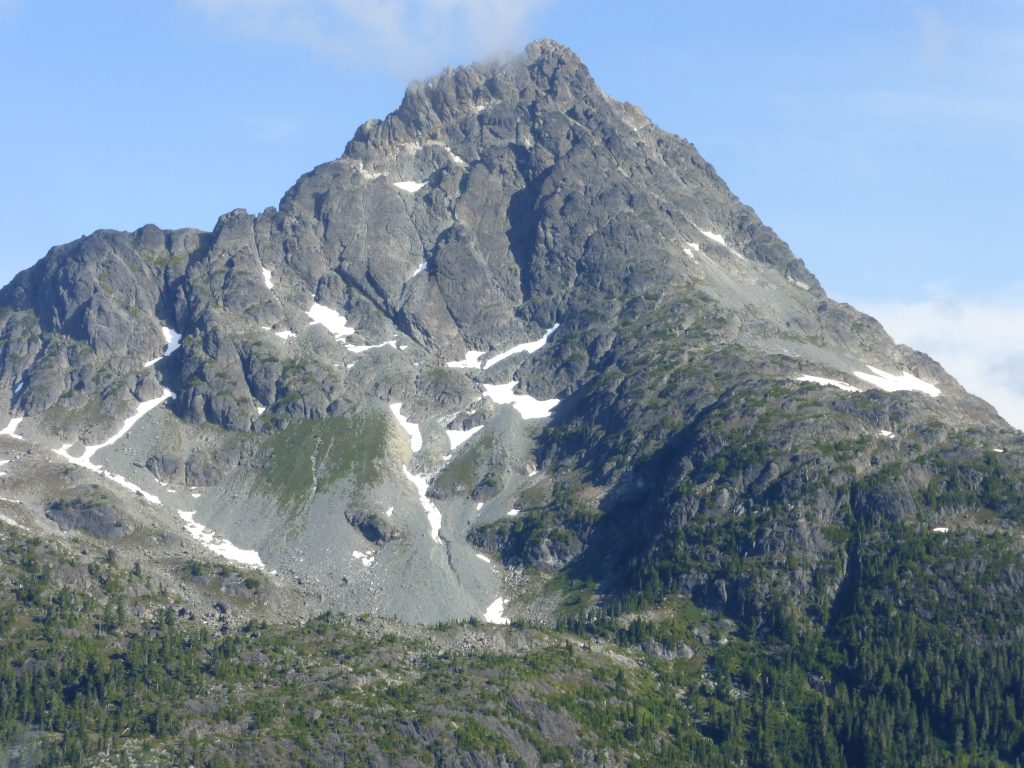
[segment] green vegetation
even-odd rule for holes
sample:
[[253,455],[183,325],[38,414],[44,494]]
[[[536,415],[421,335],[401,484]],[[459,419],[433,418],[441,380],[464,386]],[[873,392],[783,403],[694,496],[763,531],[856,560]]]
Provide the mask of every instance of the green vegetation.
[[[255,620],[236,626],[206,626],[158,594],[144,594],[142,569],[122,570],[112,552],[84,567],[60,550],[3,527],[0,548],[0,744],[37,751],[42,765],[145,764],[159,765],[402,764],[709,766],[1014,766],[1022,758],[1024,699],[1024,606],[1006,585],[1005,571],[1019,568],[1019,555],[1006,535],[947,537],[905,527],[888,536],[882,529],[860,525],[850,546],[857,559],[828,627],[754,636],[682,597],[647,603],[637,596],[594,607],[592,583],[562,581],[569,599],[558,630],[453,625],[432,630],[400,630],[324,615],[300,627],[276,627]],[[509,643],[487,641],[516,632],[518,651],[498,651]],[[190,578],[207,577],[217,570],[195,563]],[[470,634],[477,650],[452,652]]]
[[379,481],[388,425],[384,414],[374,412],[357,416],[333,417],[320,420],[304,420],[294,423],[268,440],[263,469],[257,487],[273,496],[284,510],[296,513],[317,488],[325,489],[345,478],[360,486],[370,485]]

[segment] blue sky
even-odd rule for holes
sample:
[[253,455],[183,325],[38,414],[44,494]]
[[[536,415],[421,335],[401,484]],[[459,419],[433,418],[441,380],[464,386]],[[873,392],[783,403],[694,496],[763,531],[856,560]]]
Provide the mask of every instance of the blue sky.
[[0,85],[5,105],[0,130],[0,283],[44,255],[48,247],[103,227],[132,230],[150,221],[164,227],[212,227],[219,214],[240,206],[255,212],[276,203],[295,178],[316,164],[338,156],[359,123],[397,107],[407,80],[540,37],[553,37],[575,48],[606,92],[639,105],[661,126],[692,140],[741,198],[785,239],[835,297],[877,314],[897,338],[934,354],[970,387],[993,400],[1012,421],[1024,424],[1024,248],[1020,234],[1024,197],[1024,0],[865,0],[861,2],[584,2],[580,0],[378,0],[97,0],[91,4],[46,0],[0,0]]

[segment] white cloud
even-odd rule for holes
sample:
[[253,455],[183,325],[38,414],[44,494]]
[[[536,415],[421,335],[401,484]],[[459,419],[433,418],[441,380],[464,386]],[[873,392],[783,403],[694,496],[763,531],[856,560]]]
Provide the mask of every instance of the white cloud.
[[478,57],[524,42],[518,39],[530,17],[549,0],[380,0],[371,3],[365,0],[178,0],[182,5],[198,10],[211,21],[230,31],[302,47],[324,56],[374,66],[383,65],[403,76],[422,74],[450,61],[454,52]]
[[966,389],[991,403],[1007,421],[1019,429],[1024,429],[1024,308],[1019,299],[1024,285],[1017,285],[997,296],[988,298],[936,298],[914,303],[889,303],[874,305],[859,305],[861,309],[877,318],[897,341],[925,352],[941,363]]

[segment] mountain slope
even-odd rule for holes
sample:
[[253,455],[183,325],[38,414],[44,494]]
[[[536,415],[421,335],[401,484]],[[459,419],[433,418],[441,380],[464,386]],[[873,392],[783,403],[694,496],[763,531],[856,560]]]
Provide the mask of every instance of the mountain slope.
[[542,40],[511,61],[460,67],[411,86],[396,112],[360,127],[342,155],[302,176],[274,210],[226,213],[212,230],[99,232],[53,250],[0,291],[0,386],[11,418],[0,434],[0,758],[25,764],[202,764],[869,766],[1016,765],[1024,758],[1023,633],[1024,439],[925,355],[894,343],[875,320],[829,298],[801,260],[733,194],[693,147],[602,92],[570,49]]
[[[25,469],[9,474],[10,495],[40,514],[81,484],[96,484],[120,513],[207,544],[215,532],[233,543],[220,552],[266,568],[320,605],[429,622],[474,616],[501,620],[504,601],[517,595],[524,616],[541,610],[521,569],[563,570],[593,579],[605,593],[681,591],[750,619],[782,593],[814,621],[824,620],[851,555],[840,543],[860,515],[884,512],[896,520],[927,525],[1015,503],[1006,495],[949,509],[932,506],[950,452],[1008,474],[1003,494],[1019,491],[1019,453],[988,453],[1018,439],[986,404],[971,396],[928,357],[894,343],[873,319],[829,299],[804,265],[728,188],[690,144],[653,126],[637,109],[605,96],[572,51],[543,40],[512,62],[458,68],[411,87],[395,113],[361,126],[341,157],[304,175],[273,210],[225,214],[211,233],[144,228],[131,234],[102,231],[54,250],[2,290],[0,383],[21,436],[43,449],[17,458]],[[131,535],[120,546],[150,546]]]

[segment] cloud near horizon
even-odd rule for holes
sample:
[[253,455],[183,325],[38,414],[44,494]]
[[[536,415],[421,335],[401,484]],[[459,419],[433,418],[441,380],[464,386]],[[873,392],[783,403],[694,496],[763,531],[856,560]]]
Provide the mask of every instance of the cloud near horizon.
[[862,309],[878,319],[897,341],[920,350],[934,358],[968,390],[991,403],[1012,426],[1024,430],[1024,308],[1019,299],[1024,285],[1016,285],[991,298],[934,298],[918,302],[862,305]]
[[322,56],[349,64],[380,65],[403,77],[420,76],[450,62],[454,55],[484,56],[502,52],[509,47],[522,44],[520,37],[531,17],[548,4],[549,0],[520,0],[512,4],[506,0],[352,0],[179,0],[180,5],[197,10],[211,22],[231,32],[300,47]]

